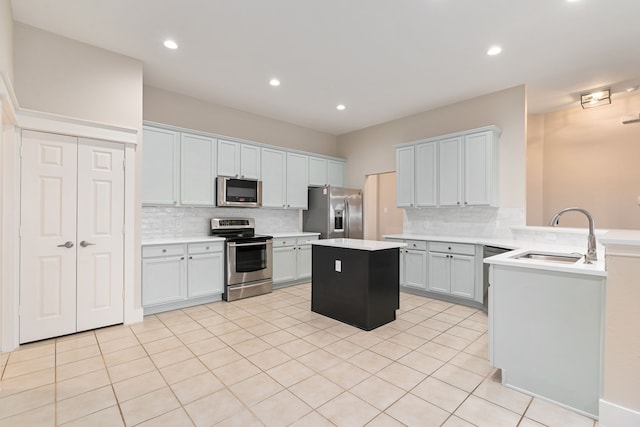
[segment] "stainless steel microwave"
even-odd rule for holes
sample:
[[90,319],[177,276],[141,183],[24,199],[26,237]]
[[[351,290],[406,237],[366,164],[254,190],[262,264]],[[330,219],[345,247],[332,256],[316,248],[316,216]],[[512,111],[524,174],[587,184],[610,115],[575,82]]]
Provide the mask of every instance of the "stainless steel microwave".
[[224,177],[217,177],[217,200],[216,205],[223,207],[260,207],[262,203],[262,182],[255,180],[240,179]]

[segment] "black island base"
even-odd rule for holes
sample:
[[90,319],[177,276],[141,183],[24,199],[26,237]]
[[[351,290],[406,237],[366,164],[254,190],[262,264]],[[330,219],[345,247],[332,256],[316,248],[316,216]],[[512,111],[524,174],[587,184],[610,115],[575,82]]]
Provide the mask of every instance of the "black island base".
[[366,331],[372,330],[396,319],[396,311],[399,307],[399,248],[392,248],[372,251],[338,247],[314,245],[312,249],[312,311],[357,327]]

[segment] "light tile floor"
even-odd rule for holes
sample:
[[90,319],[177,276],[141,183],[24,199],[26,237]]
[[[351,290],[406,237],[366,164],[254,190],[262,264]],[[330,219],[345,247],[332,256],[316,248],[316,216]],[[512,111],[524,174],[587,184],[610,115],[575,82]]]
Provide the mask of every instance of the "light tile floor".
[[229,303],[219,302],[145,317],[143,323],[127,326],[121,325],[21,346],[16,352],[0,354],[0,427],[9,426],[231,426],[446,426],[595,427],[594,421],[544,401],[506,388],[499,383],[499,372],[490,367],[487,360],[487,315],[470,308],[403,293],[396,321],[368,333],[310,311],[310,284],[281,289],[266,295]]

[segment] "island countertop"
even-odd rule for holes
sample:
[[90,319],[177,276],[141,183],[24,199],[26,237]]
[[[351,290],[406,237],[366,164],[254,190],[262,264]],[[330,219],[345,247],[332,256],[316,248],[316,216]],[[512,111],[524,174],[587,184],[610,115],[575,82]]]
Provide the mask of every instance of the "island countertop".
[[405,243],[385,241],[379,241],[355,239],[343,238],[339,238],[335,239],[323,239],[308,242],[314,245],[327,246],[332,247],[371,251],[375,251],[396,248],[407,247]]

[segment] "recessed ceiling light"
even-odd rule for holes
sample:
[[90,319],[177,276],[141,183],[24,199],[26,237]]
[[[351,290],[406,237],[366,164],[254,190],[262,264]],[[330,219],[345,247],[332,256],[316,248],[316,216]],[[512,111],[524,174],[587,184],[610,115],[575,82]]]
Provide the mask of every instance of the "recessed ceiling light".
[[166,48],[174,50],[178,48],[178,46],[176,42],[172,40],[167,40],[163,43]]
[[276,87],[274,86],[278,86],[280,85],[280,81],[278,79],[274,78],[269,81],[269,83],[270,85]]
[[493,46],[489,48],[487,52],[488,55],[493,56],[498,54],[502,52],[502,48],[499,46]]
[[633,87],[628,87],[626,90],[626,92],[632,92],[637,90],[638,88],[638,86],[631,86]]
[[342,111],[346,109],[346,106],[344,104],[341,104],[337,105],[336,109],[340,111]]

